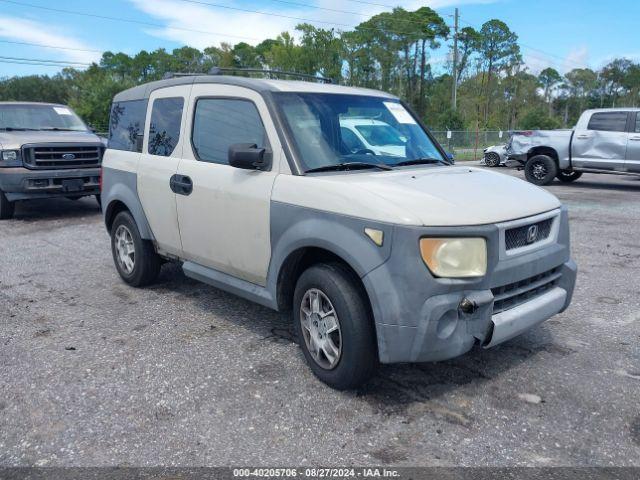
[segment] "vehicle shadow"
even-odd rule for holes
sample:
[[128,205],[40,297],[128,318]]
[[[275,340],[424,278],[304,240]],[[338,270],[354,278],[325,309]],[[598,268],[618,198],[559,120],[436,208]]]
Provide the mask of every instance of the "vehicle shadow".
[[[471,420],[463,410],[438,402],[438,398],[453,390],[475,387],[507,374],[509,370],[543,352],[561,356],[569,355],[574,351],[555,344],[546,326],[541,326],[506,343],[488,350],[476,347],[465,355],[449,361],[414,364],[381,365],[379,372],[369,383],[357,391],[343,393],[363,400],[379,413],[391,415],[398,414],[411,415],[412,406],[419,405],[418,410],[430,410],[454,423],[467,425]],[[163,266],[160,284],[152,288],[158,292],[164,291],[181,294],[186,298],[195,299],[195,304],[206,314],[219,316],[250,332],[262,341],[288,344],[297,343],[293,329],[290,313],[279,313],[196,281],[185,277],[178,265],[172,264]],[[300,362],[304,362],[303,354],[299,352]]]
[[65,198],[58,198],[40,199],[16,202],[14,217],[15,220],[53,220],[83,217],[91,215],[99,214],[101,210],[95,198],[91,196],[81,198],[77,200],[72,200]]
[[599,177],[608,177],[609,181],[593,180],[583,177],[576,181],[571,183],[564,183],[557,181],[550,186],[561,186],[565,188],[580,190],[612,190],[634,192],[640,191],[640,177],[616,175],[599,175]]

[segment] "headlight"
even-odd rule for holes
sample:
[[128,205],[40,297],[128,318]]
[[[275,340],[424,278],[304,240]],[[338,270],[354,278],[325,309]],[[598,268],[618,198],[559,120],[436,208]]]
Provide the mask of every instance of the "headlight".
[[485,276],[487,268],[487,253],[486,240],[482,238],[421,238],[420,243],[420,249],[422,258],[429,269],[436,277],[455,278],[468,278]]
[[20,152],[16,150],[5,150],[1,152],[0,159],[0,167],[9,167],[22,166],[22,161],[20,157]]

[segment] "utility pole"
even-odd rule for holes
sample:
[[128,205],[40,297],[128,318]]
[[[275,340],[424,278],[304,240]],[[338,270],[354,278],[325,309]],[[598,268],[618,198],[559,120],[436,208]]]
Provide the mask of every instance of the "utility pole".
[[452,110],[455,112],[457,109],[457,86],[458,80],[457,76],[458,60],[458,45],[457,43],[458,39],[459,17],[459,12],[458,8],[455,8],[454,19],[454,25],[453,48],[453,62],[452,83],[453,81],[452,90]]

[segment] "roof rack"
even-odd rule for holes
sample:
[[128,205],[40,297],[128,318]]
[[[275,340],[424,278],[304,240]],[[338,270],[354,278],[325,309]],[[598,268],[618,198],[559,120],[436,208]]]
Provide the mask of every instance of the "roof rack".
[[207,74],[203,73],[166,72],[163,77],[165,79],[188,76],[211,75],[222,75],[235,73],[262,74],[271,79],[277,76],[294,77],[307,80],[315,81],[327,84],[333,83],[333,79],[326,77],[322,77],[309,74],[276,70],[247,68],[231,68],[213,67]]

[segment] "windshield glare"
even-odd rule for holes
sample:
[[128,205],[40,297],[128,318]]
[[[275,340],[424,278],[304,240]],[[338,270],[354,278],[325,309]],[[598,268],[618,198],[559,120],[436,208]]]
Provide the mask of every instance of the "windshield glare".
[[83,121],[68,107],[55,105],[41,105],[13,104],[11,105],[0,105],[0,129],[29,130],[63,130],[84,131],[88,130]]
[[381,97],[335,94],[281,92],[274,95],[292,139],[296,151],[304,169],[309,170],[349,162],[361,162],[393,166],[401,162],[426,158],[446,161],[434,143],[406,109],[396,100]]

